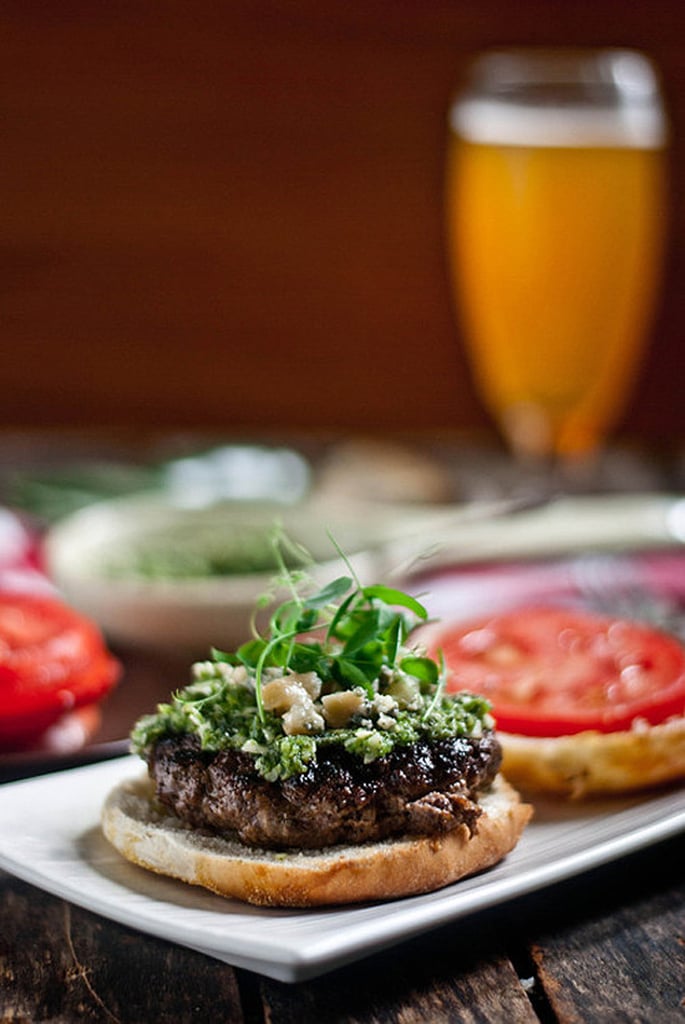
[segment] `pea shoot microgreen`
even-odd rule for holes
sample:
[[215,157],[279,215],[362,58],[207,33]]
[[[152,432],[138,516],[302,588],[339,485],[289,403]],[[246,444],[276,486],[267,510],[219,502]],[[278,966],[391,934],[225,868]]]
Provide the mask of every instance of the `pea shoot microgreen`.
[[304,593],[307,574],[286,567],[282,547],[291,543],[278,529],[270,538],[281,571],[275,582],[290,593],[288,599],[280,603],[270,615],[267,631],[262,635],[253,619],[253,638],[233,653],[213,649],[214,660],[243,666],[254,675],[256,704],[261,722],[265,719],[262,694],[264,672],[269,666],[301,673],[314,671],[324,683],[333,682],[342,688],[360,687],[373,699],[373,683],[384,669],[390,671],[398,667],[433,687],[438,679],[438,667],[432,659],[412,653],[401,656],[407,637],[420,623],[428,620],[428,612],[419,600],[401,590],[382,585],[362,585],[343,554],[351,574],[337,577],[313,592]]

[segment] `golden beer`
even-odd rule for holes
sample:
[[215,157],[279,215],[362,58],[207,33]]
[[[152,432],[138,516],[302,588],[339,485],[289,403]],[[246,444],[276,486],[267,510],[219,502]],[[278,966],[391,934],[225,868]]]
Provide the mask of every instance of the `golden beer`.
[[516,450],[531,453],[581,454],[593,448],[620,416],[644,350],[659,283],[666,214],[663,119],[644,107],[632,118],[603,106],[592,109],[570,102],[552,109],[496,100],[454,108],[447,171],[447,216],[452,272],[468,348],[482,397]]

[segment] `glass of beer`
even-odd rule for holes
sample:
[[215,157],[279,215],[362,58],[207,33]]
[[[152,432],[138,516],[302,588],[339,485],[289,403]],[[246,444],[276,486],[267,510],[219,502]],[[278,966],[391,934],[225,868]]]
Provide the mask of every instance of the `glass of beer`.
[[655,70],[645,55],[625,50],[532,50],[484,53],[473,62],[469,84],[451,105],[446,200],[450,266],[467,349],[482,398],[516,455],[558,460],[587,455],[597,448],[623,412],[645,350],[659,286],[666,218],[665,156],[667,125]]

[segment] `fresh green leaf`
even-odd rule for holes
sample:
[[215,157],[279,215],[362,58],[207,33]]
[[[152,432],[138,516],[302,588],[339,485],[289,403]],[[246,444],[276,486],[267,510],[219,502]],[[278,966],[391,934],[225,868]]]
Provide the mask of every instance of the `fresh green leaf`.
[[345,618],[353,605],[358,598],[358,593],[354,591],[342,602],[333,616],[328,626],[327,635],[329,639],[340,635],[338,631],[341,623],[344,623]]
[[260,638],[248,641],[239,647],[236,653],[237,658],[246,668],[255,668],[266,646],[266,641]]
[[439,675],[439,669],[437,664],[432,659],[425,657],[410,656],[403,658],[400,662],[400,667],[403,671],[421,681],[433,685],[437,683]]
[[372,612],[363,618],[358,626],[352,634],[345,642],[343,650],[345,655],[353,654],[362,649],[365,645],[378,638],[379,634],[379,628],[378,615]]
[[373,696],[373,690],[368,675],[352,660],[342,657],[335,658],[335,664],[339,671],[338,677],[346,682],[350,688],[361,687],[371,696]]
[[342,596],[348,592],[353,582],[351,578],[347,577],[339,577],[329,583],[316,593],[304,599],[303,604],[305,608],[312,609],[320,609],[337,602]]
[[239,657],[234,653],[228,652],[212,647],[211,650],[211,657],[214,662],[225,663],[232,665],[237,665],[241,663]]
[[398,615],[387,631],[388,659],[390,666],[394,665],[397,661],[399,656],[400,646],[404,637],[403,621]]
[[427,619],[428,613],[426,609],[420,602],[410,595],[399,590],[382,585],[371,585],[363,588],[362,592],[366,598],[380,600],[387,604],[405,607],[412,611],[422,620]]

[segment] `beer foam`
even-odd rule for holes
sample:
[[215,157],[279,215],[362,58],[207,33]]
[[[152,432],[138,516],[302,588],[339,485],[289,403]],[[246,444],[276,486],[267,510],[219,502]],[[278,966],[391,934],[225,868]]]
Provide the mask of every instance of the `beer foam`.
[[667,141],[667,125],[664,115],[658,107],[647,104],[627,104],[614,108],[605,107],[569,106],[535,108],[522,104],[492,99],[463,98],[455,102],[450,111],[449,118],[451,129],[465,140],[483,144],[497,145],[555,147],[590,147],[656,149],[664,147]]

